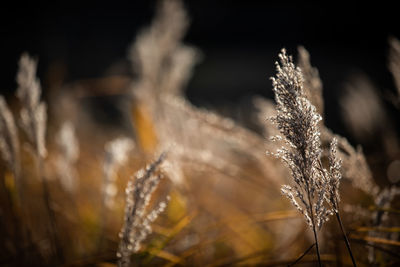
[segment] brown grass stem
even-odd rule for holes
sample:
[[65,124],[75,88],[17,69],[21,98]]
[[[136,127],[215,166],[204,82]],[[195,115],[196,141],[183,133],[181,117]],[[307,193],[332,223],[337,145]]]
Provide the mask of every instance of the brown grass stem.
[[351,248],[350,243],[347,236],[343,225],[342,222],[339,212],[335,212],[336,217],[338,222],[340,226],[341,231],[348,251],[352,261],[353,265],[353,266],[357,266]]
[[[321,259],[320,254],[319,247],[318,238],[315,226],[314,213],[312,209],[312,204],[310,204],[310,214],[312,223],[312,227],[314,235],[315,241],[315,245],[318,259],[318,263],[320,267],[322,267]],[[308,190],[307,190],[309,203],[313,203],[311,201],[310,191]]]
[[287,266],[293,266],[299,262],[310,250],[314,247],[316,243],[314,243],[306,250],[292,263]]
[[58,238],[57,231],[57,226],[55,213],[52,207],[51,206],[51,197],[49,188],[48,183],[45,176],[44,175],[44,171],[43,160],[40,154],[38,152],[37,154],[38,173],[39,175],[41,180],[43,192],[42,197],[43,195],[43,200],[47,214],[49,218],[50,224],[50,228],[48,231],[54,247],[57,258],[60,262],[64,262],[64,258],[61,246],[60,244],[61,244]]

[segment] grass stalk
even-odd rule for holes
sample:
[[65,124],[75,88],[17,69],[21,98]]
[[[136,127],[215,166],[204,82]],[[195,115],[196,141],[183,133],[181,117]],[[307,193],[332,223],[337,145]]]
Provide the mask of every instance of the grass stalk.
[[310,214],[312,223],[312,227],[315,240],[315,245],[318,259],[318,263],[320,267],[322,267],[321,258],[320,254],[318,238],[317,233],[315,226],[314,212],[313,212],[312,208],[312,204],[311,199],[310,192],[311,191],[307,190],[309,202],[310,204]]
[[38,173],[39,175],[41,180],[43,193],[42,196],[43,196],[43,200],[47,214],[49,218],[50,224],[49,235],[52,241],[55,251],[57,258],[60,262],[64,262],[64,258],[61,246],[60,244],[61,244],[58,238],[57,231],[57,226],[55,213],[52,207],[51,206],[51,197],[49,188],[48,183],[45,176],[44,175],[44,171],[43,160],[40,154],[38,152],[37,154]]
[[353,266],[355,267],[357,266],[351,248],[350,243],[346,234],[344,227],[342,223],[341,217],[339,213],[340,212],[335,212],[336,217],[340,227],[342,234],[344,240],[348,251],[352,261]]
[[310,247],[301,254],[295,261],[288,265],[288,267],[291,266],[293,266],[299,262],[300,262],[303,257],[314,247],[316,243],[313,243]]

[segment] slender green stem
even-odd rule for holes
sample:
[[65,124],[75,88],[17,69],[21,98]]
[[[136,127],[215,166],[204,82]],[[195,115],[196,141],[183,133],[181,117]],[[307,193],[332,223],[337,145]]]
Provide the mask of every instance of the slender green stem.
[[352,261],[354,267],[356,267],[357,266],[350,246],[350,243],[345,232],[344,227],[342,223],[341,218],[339,212],[335,212],[336,216],[337,219],[340,226],[340,228],[342,232],[343,238],[345,242],[346,246]]

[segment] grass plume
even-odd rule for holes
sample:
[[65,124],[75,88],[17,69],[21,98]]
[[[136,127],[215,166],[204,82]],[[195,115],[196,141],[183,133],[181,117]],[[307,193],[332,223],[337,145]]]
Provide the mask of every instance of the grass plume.
[[[285,185],[282,187],[281,191],[304,216],[308,225],[312,228],[314,235],[319,263],[321,266],[317,230],[321,228],[323,223],[328,220],[331,211],[325,207],[324,203],[327,195],[327,186],[318,170],[318,163],[321,155],[320,142],[320,132],[318,128],[318,124],[321,119],[315,108],[306,97],[303,90],[303,77],[300,68],[295,66],[291,57],[286,54],[286,50],[283,49],[279,55],[280,63],[276,63],[276,68],[277,72],[276,77],[272,78],[273,90],[275,94],[277,116],[272,118],[284,139],[288,147],[283,147],[274,154],[276,156],[286,163],[290,170],[294,182],[293,186]],[[282,137],[276,137],[277,140]]]
[[0,152],[3,158],[6,162],[9,169],[13,172],[15,181],[17,188],[19,194],[21,189],[20,172],[21,165],[20,158],[20,147],[18,133],[14,117],[7,104],[3,96],[0,96],[0,137],[1,135],[0,144]]
[[151,223],[156,220],[159,214],[165,209],[167,205],[165,201],[159,202],[157,206],[149,211],[148,208],[152,194],[162,178],[162,175],[155,173],[165,158],[166,154],[162,153],[156,160],[144,169],[138,171],[132,180],[129,181],[126,190],[126,201],[124,225],[119,235],[121,239],[117,255],[119,259],[118,262],[118,266],[130,266],[130,258],[132,254],[139,251],[142,243],[148,235],[152,232]]

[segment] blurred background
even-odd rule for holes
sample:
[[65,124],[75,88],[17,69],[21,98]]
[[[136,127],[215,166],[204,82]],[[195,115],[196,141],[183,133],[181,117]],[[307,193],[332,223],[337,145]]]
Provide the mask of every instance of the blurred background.
[[[316,67],[323,83],[324,123],[332,132],[322,126],[322,144],[325,149],[335,133],[349,139],[354,148],[340,137],[340,156],[344,159],[343,204],[346,226],[356,245],[357,257],[363,258],[372,238],[383,247],[369,250],[374,257],[361,262],[378,262],[398,264],[399,252],[398,205],[390,206],[398,191],[400,167],[400,121],[396,119],[400,109],[400,43],[392,40],[392,51],[389,57],[389,37],[400,38],[398,11],[394,5],[380,3],[344,4],[308,4],[283,1],[183,1],[191,22],[181,44],[180,36],[186,22],[179,2],[168,1],[150,29],[159,0],[122,2],[116,1],[74,4],[69,1],[2,6],[0,19],[1,91],[15,116],[24,105],[14,97],[19,59],[24,50],[38,60],[38,75],[43,88],[43,101],[48,104],[46,142],[48,151],[43,172],[35,168],[35,155],[30,155],[26,135],[17,135],[22,142],[23,195],[12,182],[18,175],[2,164],[0,168],[5,178],[0,197],[7,200],[0,211],[0,218],[7,218],[3,227],[4,239],[0,263],[18,263],[19,250],[29,252],[25,259],[37,258],[35,262],[64,263],[68,266],[83,266],[100,262],[115,263],[125,204],[124,188],[130,176],[151,161],[159,150],[174,144],[169,161],[170,167],[156,196],[171,195],[167,210],[154,225],[154,234],[134,259],[145,264],[220,266],[242,262],[277,265],[291,262],[310,245],[313,236],[305,234],[307,227],[288,201],[280,196],[279,186],[290,181],[288,171],[275,158],[265,156],[265,151],[276,151],[277,145],[266,140],[277,131],[264,119],[274,111],[269,101],[254,102],[254,95],[273,99],[271,80],[279,52],[284,46],[297,62],[297,48],[301,44],[310,52],[311,65]],[[81,149],[66,168],[74,171],[78,182],[74,192],[64,185],[64,172],[57,163],[65,157],[58,135],[66,121],[75,127],[78,145],[66,142],[64,150],[76,146]],[[339,266],[350,262],[334,223],[324,233],[326,260]],[[19,247],[19,228],[9,219],[15,211],[9,208],[18,194],[37,201],[21,207],[23,226],[35,234]],[[40,201],[42,194],[39,179],[49,179],[51,197],[48,209],[56,214],[54,236],[61,240],[50,240],[46,224],[46,211]],[[106,201],[108,184],[116,183],[112,189],[116,207],[108,208]],[[186,44],[200,50],[200,60],[186,86],[185,82],[199,54]],[[128,58],[128,48],[132,45],[134,65]],[[65,257],[55,256],[58,242]],[[392,75],[388,68],[389,58],[396,66]],[[365,187],[356,186],[366,181],[371,183]],[[113,164],[124,166],[111,171]],[[174,18],[169,25],[164,16]],[[309,254],[310,263],[316,260]],[[398,80],[397,90],[393,76]]]
[[[336,114],[336,97],[346,79],[355,72],[364,72],[380,90],[395,90],[387,65],[388,36],[400,37],[396,9],[392,4],[361,3],[357,4],[334,2],[330,4],[280,1],[184,1],[192,22],[184,41],[202,49],[203,58],[187,88],[187,96],[195,105],[215,106],[228,105],[246,102],[248,97],[256,94],[272,97],[270,78],[274,73],[274,62],[280,49],[285,46],[291,54],[296,54],[297,45],[303,45],[310,51],[312,64],[318,68],[324,85],[326,100],[326,116],[328,125],[342,133],[343,129]],[[130,66],[126,58],[128,47],[140,29],[150,23],[157,1],[147,1],[100,1],[75,4],[65,1],[50,3],[35,3],[2,7],[0,30],[2,38],[0,67],[2,75],[2,94],[10,94],[16,89],[15,76],[19,55],[25,50],[40,59],[38,74],[46,91],[56,70],[63,83],[115,74],[131,75]]]

